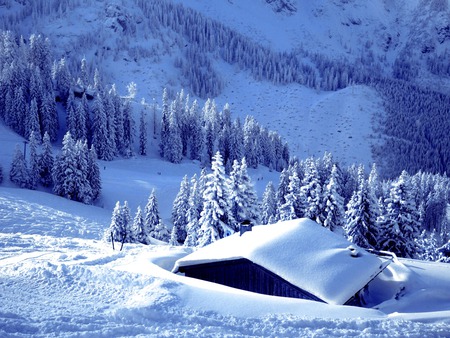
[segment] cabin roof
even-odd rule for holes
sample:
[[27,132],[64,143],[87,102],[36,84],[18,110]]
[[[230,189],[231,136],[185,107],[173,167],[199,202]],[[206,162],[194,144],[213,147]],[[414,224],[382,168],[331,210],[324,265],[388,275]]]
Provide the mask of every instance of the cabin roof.
[[308,219],[299,219],[268,225],[255,226],[252,231],[245,232],[242,236],[237,233],[199,249],[179,260],[175,264],[173,271],[177,273],[180,267],[245,258],[263,267],[296,286],[331,304],[343,304],[351,298],[380,272],[384,267],[384,262],[381,258],[366,251],[349,242],[343,237],[328,230],[315,222]]

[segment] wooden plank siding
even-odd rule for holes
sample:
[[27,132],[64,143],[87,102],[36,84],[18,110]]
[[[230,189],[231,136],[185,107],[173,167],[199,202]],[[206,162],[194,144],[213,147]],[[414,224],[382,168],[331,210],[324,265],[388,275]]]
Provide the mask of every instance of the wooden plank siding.
[[254,263],[246,259],[227,260],[218,262],[208,263],[179,267],[179,272],[185,273],[185,276],[212,282],[240,289],[268,295],[296,298],[312,300],[322,302],[324,301],[304,290],[290,283],[279,276],[261,266]]

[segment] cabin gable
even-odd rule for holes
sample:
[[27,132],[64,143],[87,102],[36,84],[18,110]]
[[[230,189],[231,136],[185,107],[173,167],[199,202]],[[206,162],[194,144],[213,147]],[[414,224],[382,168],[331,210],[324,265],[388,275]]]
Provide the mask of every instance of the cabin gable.
[[241,259],[227,260],[179,267],[179,272],[185,273],[185,276],[225,285],[231,287],[262,294],[285,297],[297,298],[324,302],[324,301],[304,290],[290,283],[274,273],[257,264],[254,263],[247,259],[243,258]]

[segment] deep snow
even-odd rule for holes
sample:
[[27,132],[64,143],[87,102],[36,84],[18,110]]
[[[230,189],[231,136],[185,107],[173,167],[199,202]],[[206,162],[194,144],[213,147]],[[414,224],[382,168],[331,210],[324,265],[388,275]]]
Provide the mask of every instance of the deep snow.
[[[100,239],[110,223],[110,210],[69,201],[44,192],[23,190],[1,186],[0,191],[0,337],[84,336],[89,337],[134,336],[250,336],[289,336],[340,337],[344,336],[429,337],[446,337],[450,328],[450,298],[447,290],[450,282],[450,267],[444,264],[403,261],[405,272],[402,276],[393,276],[401,271],[398,267],[392,270],[379,285],[385,286],[394,281],[401,281],[407,287],[398,300],[392,299],[378,306],[379,310],[325,304],[302,300],[259,295],[185,277],[170,272],[176,260],[190,253],[190,248],[164,246],[148,246],[127,244],[122,252],[112,250],[111,244]],[[138,172],[134,177],[130,170],[125,179],[131,184],[141,176]],[[106,170],[102,174],[107,182],[110,171]]]

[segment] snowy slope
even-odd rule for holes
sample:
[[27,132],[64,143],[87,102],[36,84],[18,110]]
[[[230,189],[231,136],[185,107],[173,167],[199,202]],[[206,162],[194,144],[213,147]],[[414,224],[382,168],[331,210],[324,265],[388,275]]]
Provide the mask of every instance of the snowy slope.
[[[122,252],[113,251],[110,244],[98,240],[93,236],[107,227],[108,215],[101,209],[68,201],[44,193],[0,187],[0,292],[2,296],[0,311],[0,337],[88,336],[93,337],[143,336],[156,337],[164,336],[190,337],[243,336],[247,337],[304,336],[324,337],[361,336],[399,337],[404,336],[445,337],[450,328],[450,303],[442,288],[450,282],[447,265],[404,261],[409,273],[402,281],[408,290],[399,301],[392,301],[380,310],[330,305],[302,300],[258,295],[172,274],[170,270],[176,260],[191,251],[182,247],[126,245]],[[55,212],[56,202],[61,211]]]

